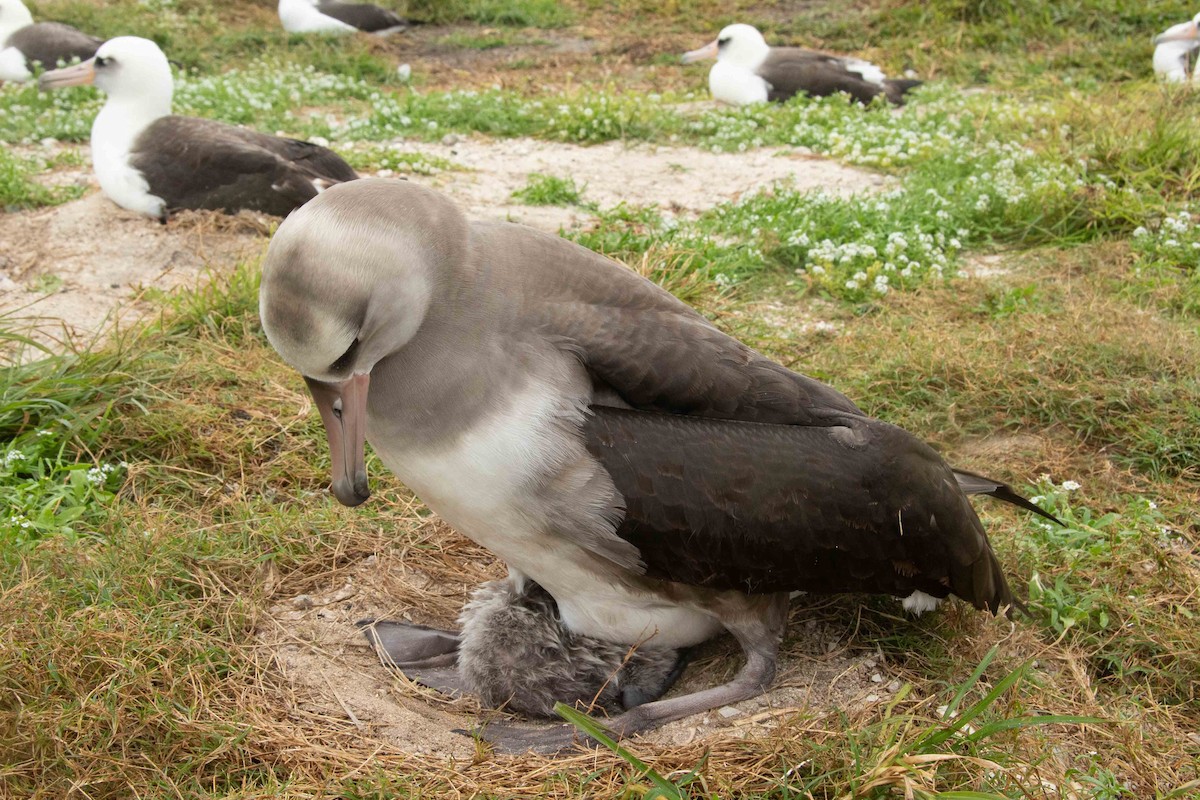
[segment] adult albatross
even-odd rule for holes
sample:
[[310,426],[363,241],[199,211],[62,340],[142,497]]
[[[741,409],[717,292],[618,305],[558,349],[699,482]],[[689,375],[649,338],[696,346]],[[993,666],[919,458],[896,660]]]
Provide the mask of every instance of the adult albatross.
[[278,14],[282,25],[288,33],[350,33],[358,31],[380,35],[387,35],[407,28],[410,23],[392,11],[369,3],[352,3],[339,0],[278,0]]
[[[446,197],[414,184],[367,179],[331,188],[282,222],[263,265],[259,312],[268,339],[286,362],[301,373],[319,409],[331,447],[334,495],[346,506],[369,499],[363,447],[368,440],[384,463],[445,521],[507,562],[514,591],[533,581],[553,598],[562,624],[572,634],[644,651],[685,649],[727,629],[739,640],[747,661],[731,682],[704,691],[635,706],[607,722],[620,736],[757,695],[771,684],[790,591],[884,593],[904,598],[909,610],[923,611],[950,594],[994,613],[1016,602],[966,493],[983,491],[1024,505],[1004,484],[952,469],[930,447],[901,429],[867,416],[837,390],[772,362],[719,330],[678,299],[628,269],[569,241],[510,223],[469,222]],[[392,622],[382,644],[393,661],[417,669],[452,664],[455,650],[473,645],[455,635]],[[564,726],[529,730],[491,725],[482,734],[504,749],[559,749],[570,743],[573,731]],[[540,667],[535,650],[530,663],[510,665],[514,673]]]
[[31,14],[21,0],[0,0],[0,81],[25,81],[31,78],[34,65],[39,64],[44,68],[53,68],[60,62],[89,59],[94,55],[102,40],[84,33],[71,26],[55,22],[34,23]]
[[843,91],[865,105],[881,94],[892,104],[902,105],[906,91],[922,83],[916,80],[887,79],[879,67],[861,59],[839,56],[793,47],[770,47],[756,27],[745,24],[733,24],[722,29],[716,39],[703,47],[684,54],[682,60],[684,64],[714,57],[717,62],[709,72],[709,86],[714,99],[734,105],[786,100],[798,93],[819,97]]
[[[1173,26],[1157,36],[1153,41],[1155,48],[1152,61],[1154,72],[1159,79],[1171,83],[1187,82],[1194,78],[1190,68],[1191,62],[1196,50],[1200,48],[1200,14],[1197,14],[1193,19]],[[1195,68],[1200,71],[1200,62]]]
[[272,136],[207,119],[171,115],[173,82],[167,58],[153,41],[136,37],[117,37],[102,44],[95,57],[77,65],[44,73],[39,80],[43,89],[94,83],[109,96],[91,127],[91,150],[94,169],[104,194],[122,207],[165,221],[170,211],[178,209],[213,209],[233,213],[244,208],[283,217],[331,185],[356,179],[358,174],[332,150],[307,142]]

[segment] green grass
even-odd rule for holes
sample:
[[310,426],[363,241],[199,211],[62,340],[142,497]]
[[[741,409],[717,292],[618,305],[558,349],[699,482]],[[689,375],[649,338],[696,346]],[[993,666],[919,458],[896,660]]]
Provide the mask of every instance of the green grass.
[[81,196],[83,192],[82,187],[74,186],[51,187],[38,181],[33,177],[50,166],[45,160],[34,157],[22,157],[6,149],[0,149],[0,208],[7,212],[59,204]]
[[535,173],[530,175],[527,185],[513,193],[513,198],[527,205],[578,205],[582,203],[582,194],[586,186],[580,188],[572,178]]

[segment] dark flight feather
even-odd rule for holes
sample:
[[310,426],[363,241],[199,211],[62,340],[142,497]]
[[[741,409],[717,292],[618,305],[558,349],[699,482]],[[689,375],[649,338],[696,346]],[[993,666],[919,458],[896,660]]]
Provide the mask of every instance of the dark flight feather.
[[85,60],[93,57],[103,40],[86,34],[69,25],[53,22],[42,22],[24,26],[9,36],[3,46],[16,48],[23,54],[28,65],[39,62],[45,70],[54,69],[59,61],[68,62],[74,59]]
[[882,93],[892,104],[901,105],[906,92],[922,82],[911,80],[885,80],[883,85],[869,81],[851,67],[862,61],[798,48],[774,47],[755,72],[768,83],[768,101],[784,101],[799,93],[817,97],[844,92],[860,102],[867,104]]
[[368,3],[349,3],[338,0],[322,0],[315,5],[319,12],[365,32],[372,33],[393,28],[408,26],[408,22],[393,11]]
[[321,187],[356,179],[358,175],[343,159],[327,148],[307,142],[268,135],[211,120],[171,115],[156,120],[139,135],[131,151],[130,164],[145,176],[151,193],[164,199],[168,209],[216,209],[232,213],[244,208],[283,217],[316,195]]
[[939,598],[951,594],[994,612],[1014,601],[982,527],[950,469],[932,449],[900,428],[866,417],[844,414],[839,427],[814,427],[715,420],[595,406],[584,424],[585,445],[611,476],[627,507],[617,535],[638,547],[650,576],[709,588],[764,593],[799,590],[818,593],[865,592],[905,596],[918,590]]

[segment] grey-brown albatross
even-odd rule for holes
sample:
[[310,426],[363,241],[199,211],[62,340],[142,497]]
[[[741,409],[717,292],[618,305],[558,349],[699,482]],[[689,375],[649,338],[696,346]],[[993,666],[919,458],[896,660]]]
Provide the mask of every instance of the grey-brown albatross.
[[722,29],[717,38],[707,45],[682,56],[684,64],[712,57],[718,61],[709,72],[709,86],[714,99],[734,105],[786,100],[799,93],[815,96],[824,96],[843,91],[864,104],[881,95],[894,104],[902,104],[905,93],[922,82],[914,80],[887,79],[879,67],[861,59],[834,55],[793,47],[770,47],[756,27],[744,24],[733,24]]
[[91,128],[91,152],[94,169],[104,193],[122,207],[165,221],[169,212],[178,209],[213,209],[231,213],[246,209],[284,216],[331,185],[358,178],[356,172],[332,150],[307,142],[267,135],[212,120],[171,115],[173,82],[167,58],[154,42],[138,37],[117,37],[102,44],[94,58],[77,65],[45,73],[39,78],[42,89],[93,83],[109,95]]
[[34,23],[32,16],[22,0],[0,0],[0,81],[22,82],[32,78],[34,65],[39,64],[44,68],[54,68],[58,63],[91,58],[102,43],[101,39],[84,33],[71,26],[56,22]]
[[[1029,507],[1002,484],[950,468],[933,449],[899,428],[866,416],[838,391],[765,358],[719,330],[678,299],[631,271],[578,245],[515,224],[469,222],[445,196],[412,184],[370,179],[333,187],[284,220],[271,243],[263,268],[259,310],[266,335],[283,359],[303,375],[322,416],[332,453],[333,493],[348,506],[369,498],[363,446],[369,440],[381,460],[446,522],[505,560],[515,588],[533,580],[554,598],[562,625],[574,634],[627,647],[675,651],[728,630],[738,639],[747,663],[730,683],[684,696],[640,704],[607,722],[621,736],[755,695],[771,684],[790,591],[883,593],[906,598],[905,606],[917,612],[952,594],[993,613],[1015,602],[966,492],[986,492]],[[415,668],[452,662],[459,637],[395,623],[385,628],[384,647],[395,662]],[[569,728],[486,727],[483,734],[504,749],[559,749],[572,741]]]
[[387,35],[407,28],[410,23],[391,10],[368,3],[353,3],[340,0],[279,0],[278,13],[282,25],[289,33],[350,33],[358,31],[380,35]]

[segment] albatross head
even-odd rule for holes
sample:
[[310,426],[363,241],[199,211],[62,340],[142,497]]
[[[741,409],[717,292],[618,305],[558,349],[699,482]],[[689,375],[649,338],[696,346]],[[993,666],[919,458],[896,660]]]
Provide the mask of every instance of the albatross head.
[[38,81],[42,90],[76,85],[93,84],[105,92],[111,100],[146,110],[156,116],[169,115],[173,90],[173,81],[168,60],[157,44],[145,38],[126,36],[109,39],[98,48],[94,57],[78,64],[44,73]]
[[13,33],[23,27],[32,24],[33,20],[32,15],[21,0],[0,0],[0,46]]
[[1197,14],[1193,19],[1173,26],[1157,36],[1152,42],[1156,45],[1172,42],[1190,42],[1194,43],[1200,40],[1200,14]]
[[682,62],[686,64],[705,59],[714,58],[722,62],[751,69],[757,68],[767,56],[770,49],[761,33],[753,26],[738,23],[730,25],[721,30],[716,39],[703,47],[686,53],[682,57]]
[[452,263],[461,262],[467,234],[466,221],[451,203],[433,192],[401,180],[363,179],[331,187],[289,216],[280,226],[269,246],[260,287],[260,317],[269,341],[287,363],[302,373],[320,412],[331,450],[334,494],[343,505],[359,505],[369,497],[363,451],[366,431],[368,386],[375,366],[408,345],[417,332]]

